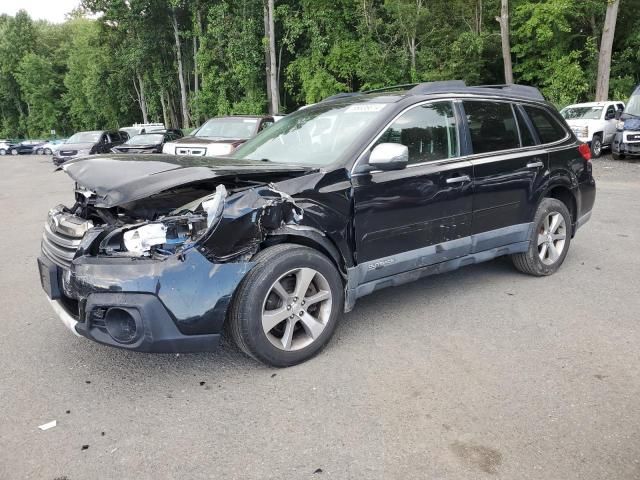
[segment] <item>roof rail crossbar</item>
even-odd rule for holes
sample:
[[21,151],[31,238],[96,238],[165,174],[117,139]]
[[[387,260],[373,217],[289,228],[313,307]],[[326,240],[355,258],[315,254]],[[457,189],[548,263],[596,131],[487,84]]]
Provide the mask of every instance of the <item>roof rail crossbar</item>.
[[452,90],[463,88],[467,88],[465,82],[461,80],[451,80],[449,81],[435,81],[431,82],[421,83],[415,86],[407,92],[409,95],[428,94],[434,93],[449,92]]
[[418,85],[417,83],[411,83],[407,84],[404,84],[396,85],[363,91],[362,93],[366,94],[375,93],[385,92],[387,91],[404,90],[410,88],[412,88]]
[[538,88],[530,86],[525,85],[513,84],[499,84],[495,85],[479,85],[474,88],[482,88],[499,89],[507,93],[523,97],[528,98],[539,100],[546,100],[544,96]]
[[357,96],[363,95],[363,92],[343,92],[328,97],[320,101],[323,102],[330,101],[339,99],[343,98],[347,98]]

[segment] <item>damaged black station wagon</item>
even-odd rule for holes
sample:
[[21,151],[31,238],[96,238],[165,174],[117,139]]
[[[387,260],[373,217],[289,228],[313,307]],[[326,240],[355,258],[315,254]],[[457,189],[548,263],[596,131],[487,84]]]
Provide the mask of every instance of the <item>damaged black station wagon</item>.
[[215,348],[225,327],[242,351],[267,364],[287,367],[312,357],[329,341],[343,312],[353,309],[356,299],[380,289],[509,254],[518,270],[537,276],[554,274],[564,260],[576,230],[589,219],[596,195],[588,146],[579,143],[562,118],[536,89],[519,86],[467,87],[460,81],[416,85],[409,90],[339,95],[288,116],[239,148],[230,158],[158,156],[99,156],[67,162],[61,167],[75,182],[75,204],[51,209],[44,229],[39,267],[42,284],[56,313],[74,333],[104,344],[138,351],[157,352],[209,351]]

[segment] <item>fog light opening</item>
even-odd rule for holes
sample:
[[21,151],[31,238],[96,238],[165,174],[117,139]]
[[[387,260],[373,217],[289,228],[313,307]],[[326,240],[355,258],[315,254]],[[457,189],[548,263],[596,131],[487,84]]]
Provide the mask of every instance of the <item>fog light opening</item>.
[[134,342],[138,335],[138,329],[136,321],[133,315],[127,310],[120,308],[111,308],[107,310],[104,321],[108,334],[117,342],[125,344]]

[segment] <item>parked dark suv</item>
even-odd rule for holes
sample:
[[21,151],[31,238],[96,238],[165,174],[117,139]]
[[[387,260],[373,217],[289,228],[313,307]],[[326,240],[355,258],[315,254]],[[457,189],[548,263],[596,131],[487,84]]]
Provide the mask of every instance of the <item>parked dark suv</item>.
[[122,144],[129,139],[127,132],[115,131],[87,131],[85,132],[79,132],[73,135],[65,142],[63,146],[54,153],[53,158],[53,163],[58,166],[74,158],[89,155],[93,155],[103,153],[110,153],[112,148]]
[[224,326],[245,353],[272,366],[289,366],[312,357],[329,341],[343,312],[351,310],[357,299],[374,291],[509,254],[518,270],[536,276],[551,275],[562,265],[575,232],[589,219],[596,195],[588,145],[579,143],[558,112],[534,89],[526,87],[466,87],[461,81],[417,85],[406,92],[341,95],[289,115],[245,144],[229,158],[208,158],[169,156],[101,156],[65,163],[64,170],[76,183],[75,204],[51,209],[45,229],[39,266],[43,286],[57,314],[73,332],[101,343],[137,351],[167,352],[208,351],[216,347]]

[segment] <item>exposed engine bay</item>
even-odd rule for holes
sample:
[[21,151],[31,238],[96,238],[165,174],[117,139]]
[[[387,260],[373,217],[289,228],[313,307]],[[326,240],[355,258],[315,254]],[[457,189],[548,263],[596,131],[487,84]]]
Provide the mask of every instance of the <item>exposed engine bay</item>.
[[74,206],[68,207],[60,205],[49,211],[48,225],[45,231],[43,250],[60,263],[55,250],[63,240],[90,255],[160,259],[170,255],[181,254],[194,247],[212,261],[227,261],[255,253],[269,230],[274,230],[287,223],[298,223],[302,218],[303,213],[290,196],[276,189],[273,184],[234,177],[197,182],[168,189],[148,197],[109,207],[102,206],[96,193],[76,182]]

